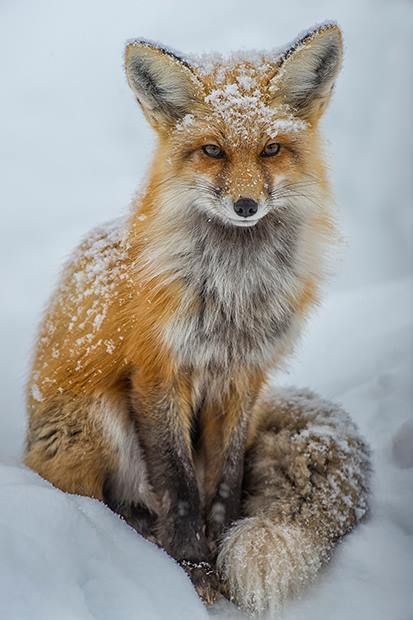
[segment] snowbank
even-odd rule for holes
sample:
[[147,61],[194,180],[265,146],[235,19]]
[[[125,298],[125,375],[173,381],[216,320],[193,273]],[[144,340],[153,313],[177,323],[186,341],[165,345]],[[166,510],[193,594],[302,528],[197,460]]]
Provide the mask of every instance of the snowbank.
[[162,551],[139,536],[100,502],[87,498],[67,495],[54,488],[32,472],[21,467],[2,465],[0,469],[0,493],[1,500],[0,525],[0,617],[5,620],[87,620],[94,618],[113,620],[140,618],[147,620],[207,620],[207,614],[188,580],[179,566]]

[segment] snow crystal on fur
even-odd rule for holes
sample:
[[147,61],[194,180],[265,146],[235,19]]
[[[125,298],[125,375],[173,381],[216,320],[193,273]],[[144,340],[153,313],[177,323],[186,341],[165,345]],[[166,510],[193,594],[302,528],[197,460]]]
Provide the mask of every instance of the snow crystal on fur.
[[274,140],[279,132],[295,132],[305,129],[308,125],[302,120],[294,117],[290,112],[287,106],[269,106],[263,99],[262,93],[257,86],[253,76],[243,72],[237,76],[237,81],[214,90],[205,98],[206,103],[210,104],[214,115],[224,122],[226,126],[231,128],[232,132],[244,141],[252,138],[252,128],[255,128],[255,138],[263,131],[266,131]]

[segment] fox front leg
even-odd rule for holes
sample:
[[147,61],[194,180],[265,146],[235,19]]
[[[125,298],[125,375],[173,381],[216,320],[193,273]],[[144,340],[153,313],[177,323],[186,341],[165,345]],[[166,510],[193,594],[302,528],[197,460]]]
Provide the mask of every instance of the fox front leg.
[[245,442],[246,432],[245,414],[241,414],[242,416],[236,427],[232,429],[227,438],[222,441],[220,452],[221,459],[215,453],[215,465],[212,464],[213,450],[208,450],[210,456],[208,469],[206,477],[207,511],[207,532],[210,550],[213,556],[215,556],[218,544],[225,530],[230,526],[232,522],[240,518],[241,512],[241,497],[244,467]]
[[212,603],[218,596],[218,582],[209,562],[210,555],[205,532],[205,524],[201,509],[200,496],[192,457],[191,436],[190,432],[192,411],[190,395],[190,387],[184,378],[171,385],[163,385],[159,380],[151,386],[143,385],[143,381],[134,381],[132,401],[136,416],[139,437],[143,447],[151,484],[160,501],[160,513],[156,528],[156,537],[162,547],[182,565],[192,580],[201,598],[207,603]]
[[236,520],[241,517],[241,498],[244,470],[244,460],[249,417],[263,382],[262,375],[250,376],[248,382],[241,378],[231,386],[221,402],[213,402],[207,403],[202,414],[202,448],[205,464],[205,484],[207,515],[206,519],[208,540],[211,552],[215,556],[218,544],[225,530]]

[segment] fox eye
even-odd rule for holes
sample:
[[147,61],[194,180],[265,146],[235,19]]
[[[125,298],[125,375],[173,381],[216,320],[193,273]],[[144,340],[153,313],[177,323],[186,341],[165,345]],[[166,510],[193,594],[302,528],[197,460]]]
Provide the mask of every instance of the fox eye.
[[218,146],[214,144],[207,144],[202,147],[203,152],[209,157],[217,159],[221,159],[225,157],[225,152]]
[[269,143],[266,145],[261,153],[262,158],[263,157],[269,157],[274,156],[278,154],[281,148],[281,144],[273,142],[275,143]]

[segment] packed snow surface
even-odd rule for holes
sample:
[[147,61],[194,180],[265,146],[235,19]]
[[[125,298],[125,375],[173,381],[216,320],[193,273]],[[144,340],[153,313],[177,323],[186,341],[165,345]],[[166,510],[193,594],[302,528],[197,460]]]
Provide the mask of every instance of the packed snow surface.
[[[145,4],[124,0],[114,3],[40,0],[35,3],[2,3],[0,10],[2,85],[0,125],[0,203],[2,207],[1,279],[3,292],[1,309],[0,508],[0,618],[8,620],[143,620],[237,618],[240,614],[225,602],[206,612],[182,570],[167,555],[138,536],[98,501],[63,494],[20,465],[25,423],[23,388],[31,345],[40,314],[62,264],[83,235],[93,226],[127,212],[129,201],[145,172],[153,138],[129,91],[122,70],[122,41],[143,35],[185,51],[199,54],[213,48],[225,53],[237,48],[272,49],[293,39],[300,30],[328,18],[336,19],[344,29],[346,49],[344,68],[323,128],[327,137],[340,219],[347,246],[322,306],[309,323],[306,334],[288,370],[275,381],[310,388],[341,404],[352,416],[373,448],[374,472],[370,517],[339,545],[335,557],[303,599],[289,605],[283,620],[413,620],[413,329],[411,137],[412,81],[408,79],[413,49],[413,4],[404,0],[357,0],[274,3],[253,3],[242,0],[196,4],[188,0],[166,3],[156,0]],[[101,321],[104,310],[97,309],[92,321]]]

